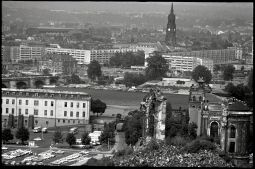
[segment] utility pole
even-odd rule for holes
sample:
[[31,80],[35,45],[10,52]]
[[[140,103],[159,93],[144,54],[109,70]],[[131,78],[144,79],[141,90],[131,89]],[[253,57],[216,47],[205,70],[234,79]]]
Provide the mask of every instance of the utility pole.
[[109,145],[109,137],[108,140],[108,150],[110,150]]

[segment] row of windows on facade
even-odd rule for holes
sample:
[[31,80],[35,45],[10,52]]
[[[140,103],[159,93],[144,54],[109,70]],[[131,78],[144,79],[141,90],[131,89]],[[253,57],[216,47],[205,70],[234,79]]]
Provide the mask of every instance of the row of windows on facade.
[[[34,100],[34,105],[37,106],[39,105],[39,100]],[[44,104],[44,106],[47,106],[48,105],[48,101],[45,101]],[[54,106],[54,102],[52,100],[50,103],[51,106]],[[29,104],[29,100],[26,100],[25,104],[26,103],[27,106]],[[9,99],[6,99],[6,104],[9,104]],[[12,99],[12,104],[15,104],[15,99]],[[19,100],[19,105],[22,105],[22,100]],[[67,107],[67,102],[65,102],[64,105],[64,107]],[[83,102],[83,108],[87,107],[86,106],[85,102],[84,104]],[[73,107],[73,102],[71,102],[70,107]],[[76,107],[79,108],[79,103],[78,104],[77,102]]]
[[[38,115],[38,109],[34,109],[34,115]],[[28,113],[28,109],[25,109],[25,115],[26,115],[30,114]],[[23,114],[22,113],[22,109],[18,109],[19,111],[19,115]],[[47,110],[44,110],[44,116],[47,116]],[[53,116],[53,110],[50,110],[50,116]],[[70,117],[73,117],[73,111],[70,111]],[[9,108],[6,108],[6,114],[10,113],[9,112]],[[15,110],[16,109],[12,108],[12,114],[15,114]],[[67,111],[64,111],[64,115],[66,118],[67,114]],[[79,112],[76,112],[76,117],[79,117]],[[83,117],[85,117],[85,111],[83,111]]]

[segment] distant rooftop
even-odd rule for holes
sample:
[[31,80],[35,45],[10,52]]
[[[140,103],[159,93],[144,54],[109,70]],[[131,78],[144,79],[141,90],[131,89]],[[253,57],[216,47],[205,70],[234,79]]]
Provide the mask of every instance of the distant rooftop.
[[81,92],[61,91],[46,89],[16,89],[6,88],[2,88],[2,91],[18,92],[31,92],[46,93],[51,93],[66,94],[73,94],[88,95],[89,97],[89,94],[84,92]]

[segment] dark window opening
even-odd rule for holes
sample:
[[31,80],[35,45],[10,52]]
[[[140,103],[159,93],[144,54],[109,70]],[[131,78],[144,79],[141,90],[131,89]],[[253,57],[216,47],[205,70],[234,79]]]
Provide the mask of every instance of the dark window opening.
[[236,136],[236,128],[233,126],[231,126],[230,129],[230,138],[235,138]]
[[232,153],[236,152],[235,151],[235,142],[230,142],[229,148],[229,152]]

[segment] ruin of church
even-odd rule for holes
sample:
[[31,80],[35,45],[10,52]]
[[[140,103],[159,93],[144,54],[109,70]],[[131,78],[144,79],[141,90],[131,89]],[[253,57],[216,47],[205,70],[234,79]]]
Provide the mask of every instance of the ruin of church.
[[205,84],[202,78],[200,78],[197,85],[193,85],[190,87],[189,102],[189,110],[190,122],[194,122],[198,125],[197,132],[197,136],[206,135],[212,137],[216,140],[219,140],[220,144],[222,150],[231,157],[236,165],[242,165],[242,163],[247,163],[249,159],[248,149],[248,145],[250,134],[250,130],[253,125],[252,119],[253,113],[244,103],[235,99],[217,102],[210,102],[206,99],[206,95]]
[[145,114],[144,119],[143,137],[146,138],[150,137],[151,138],[159,139],[164,140],[165,138],[165,124],[166,104],[166,98],[164,97],[159,89],[151,89],[149,93],[144,97],[143,102],[141,102],[141,105],[140,110]]

